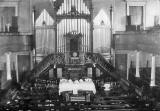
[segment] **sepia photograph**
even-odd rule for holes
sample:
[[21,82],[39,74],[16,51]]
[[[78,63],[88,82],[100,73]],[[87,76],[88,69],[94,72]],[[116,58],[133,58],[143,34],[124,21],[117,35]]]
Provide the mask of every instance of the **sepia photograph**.
[[0,111],[160,111],[160,0],[0,0]]

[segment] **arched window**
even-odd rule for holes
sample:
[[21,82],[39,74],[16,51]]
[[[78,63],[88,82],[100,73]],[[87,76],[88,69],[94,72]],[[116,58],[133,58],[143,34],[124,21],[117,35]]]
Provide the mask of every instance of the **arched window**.
[[54,48],[54,43],[55,37],[54,26],[53,28],[54,21],[52,17],[50,15],[46,9],[43,9],[39,16],[36,20],[36,45],[37,53],[42,54],[46,54],[53,53],[55,49]]
[[93,46],[94,52],[103,53],[108,53],[110,49],[110,27],[111,29],[110,25],[110,21],[109,17],[105,11],[106,10],[101,9],[97,15],[97,17],[96,15],[93,21],[94,21],[93,41]]
[[44,9],[43,10],[39,16],[36,21],[36,26],[43,26],[44,24],[48,26],[53,25],[54,21],[53,19],[47,11],[48,10]]
[[110,27],[110,20],[108,16],[104,10],[102,8],[94,19],[93,22],[94,20],[94,25],[101,25],[102,22],[104,24],[108,27]]

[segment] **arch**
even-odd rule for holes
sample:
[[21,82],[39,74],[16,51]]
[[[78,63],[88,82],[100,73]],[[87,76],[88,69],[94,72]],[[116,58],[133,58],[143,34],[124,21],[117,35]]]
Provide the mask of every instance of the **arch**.
[[110,27],[110,20],[108,16],[104,10],[102,9],[101,9],[94,19],[94,21],[93,19],[94,25],[101,25],[101,24],[103,20],[104,25],[107,25],[105,26]]
[[105,9],[101,9],[97,15],[94,19],[93,21],[94,23],[93,39],[93,48],[94,52],[103,53],[109,53],[110,47],[110,40],[111,42],[110,33],[110,20],[108,16],[104,10]]
[[41,13],[37,19],[36,22],[36,26],[43,26],[44,24],[48,26],[53,25],[54,21],[53,19],[47,11],[46,9],[43,9]]

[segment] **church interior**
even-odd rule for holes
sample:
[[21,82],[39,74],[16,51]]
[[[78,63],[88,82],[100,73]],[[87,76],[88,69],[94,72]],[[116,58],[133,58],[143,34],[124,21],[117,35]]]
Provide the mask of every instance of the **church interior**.
[[160,0],[0,0],[0,96],[0,111],[160,111],[160,43]]

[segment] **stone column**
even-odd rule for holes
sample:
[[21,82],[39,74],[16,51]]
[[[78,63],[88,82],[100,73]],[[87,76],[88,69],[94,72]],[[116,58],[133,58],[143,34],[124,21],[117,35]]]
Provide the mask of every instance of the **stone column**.
[[94,31],[93,22],[93,7],[92,0],[91,0],[90,13],[91,17],[90,15],[90,41],[89,42],[90,48],[89,48],[92,53],[93,53],[93,29]]
[[18,55],[16,55],[16,64],[15,62],[16,66],[15,64],[16,68],[16,74],[17,84],[19,82],[19,78],[18,65]]
[[152,55],[152,59],[151,68],[151,79],[150,86],[155,86],[155,57],[156,56]]
[[30,51],[30,65],[32,70],[34,67],[34,66],[33,63],[34,65],[33,60],[33,51]]
[[10,53],[6,53],[6,66],[7,76],[7,80],[11,80],[12,79],[11,76],[11,62],[10,57],[11,53],[9,52]]
[[139,68],[139,58],[140,52],[137,51],[136,54],[136,77],[140,77]]
[[130,63],[130,54],[128,52],[127,59],[127,80],[129,80],[129,75]]

